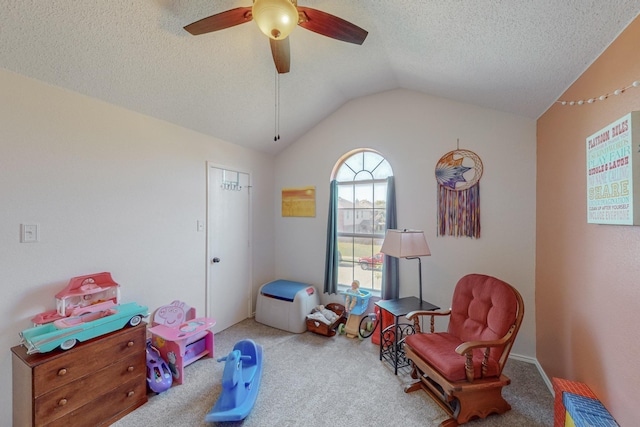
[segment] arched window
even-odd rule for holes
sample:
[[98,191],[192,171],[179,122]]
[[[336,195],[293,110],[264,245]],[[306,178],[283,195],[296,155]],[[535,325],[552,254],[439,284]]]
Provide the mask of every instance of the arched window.
[[[349,286],[353,280],[359,280],[361,288],[376,291],[382,291],[385,256],[379,252],[387,229],[396,224],[388,224],[389,212],[389,197],[395,198],[395,191],[393,187],[393,171],[388,161],[378,152],[368,149],[360,149],[347,154],[337,162],[332,174],[332,185],[328,232],[327,253],[327,273],[325,277],[325,292],[332,293],[337,290],[337,284]],[[391,200],[393,218],[395,222],[395,200]]]

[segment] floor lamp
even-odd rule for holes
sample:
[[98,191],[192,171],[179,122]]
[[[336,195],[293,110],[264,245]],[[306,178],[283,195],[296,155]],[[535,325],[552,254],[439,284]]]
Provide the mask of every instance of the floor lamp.
[[430,256],[431,254],[425,237],[423,231],[415,230],[410,230],[404,229],[402,230],[388,229],[380,251],[386,255],[398,258],[417,259],[419,267],[419,295],[420,301],[423,301],[422,296],[422,281],[421,256]]

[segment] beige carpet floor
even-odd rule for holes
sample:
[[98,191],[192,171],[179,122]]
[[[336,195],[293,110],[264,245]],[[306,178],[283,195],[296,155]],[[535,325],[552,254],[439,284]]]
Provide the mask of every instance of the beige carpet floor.
[[[447,417],[444,411],[427,397],[423,391],[407,394],[403,392],[403,384],[411,380],[406,369],[395,375],[392,368],[380,361],[378,347],[367,340],[350,339],[345,336],[326,337],[309,332],[294,334],[269,327],[248,319],[215,335],[215,356],[225,356],[239,339],[250,338],[264,347],[264,366],[261,385],[256,404],[247,418],[241,422],[218,423],[225,426],[396,426],[436,426]],[[216,401],[221,391],[221,380],[224,364],[210,358],[200,360],[185,368],[185,382],[159,394],[150,394],[148,403],[115,423],[116,427],[185,426],[193,427],[217,425],[204,422],[204,418]],[[493,415],[483,420],[475,420],[465,425],[472,427],[539,427],[553,425],[553,398],[534,364],[509,359],[504,373],[511,378],[512,384],[504,389],[503,395],[512,406],[512,410],[502,415]]]

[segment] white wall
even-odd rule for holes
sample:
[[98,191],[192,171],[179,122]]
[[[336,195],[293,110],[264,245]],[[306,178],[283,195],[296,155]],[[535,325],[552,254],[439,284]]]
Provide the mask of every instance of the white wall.
[[[422,258],[423,269],[424,299],[448,309],[456,281],[465,274],[474,272],[492,275],[511,283],[521,292],[525,301],[525,320],[512,353],[531,358],[535,358],[534,277],[535,255],[535,196],[536,124],[533,120],[404,90],[395,90],[353,100],[340,108],[297,142],[277,156],[274,197],[279,199],[281,187],[317,186],[316,218],[282,218],[276,205],[276,273],[279,277],[311,283],[322,289],[324,278],[326,230],[330,174],[337,160],[351,149],[366,147],[378,150],[389,160],[396,177],[398,228],[424,229],[433,256]],[[484,174],[480,182],[482,234],[480,239],[436,237],[436,183],[433,170],[441,156],[454,149],[459,137],[460,147],[474,151],[483,160]],[[401,296],[417,295],[417,261],[400,260]]]
[[[152,310],[177,298],[187,301],[204,315],[206,233],[197,231],[196,220],[206,220],[206,160],[252,173],[253,239],[253,265],[254,295],[261,284],[274,278],[273,183],[274,158],[74,93],[50,86],[0,69],[0,289],[2,293],[0,300],[0,348],[4,349],[0,361],[0,395],[11,396],[11,347],[19,344],[19,331],[31,326],[30,319],[39,312],[55,308],[54,294],[63,288],[71,277],[108,270],[122,287],[122,299],[147,305]],[[40,228],[40,243],[20,243],[20,223],[38,223]],[[11,399],[1,399],[0,413],[11,416]]]
[[[338,158],[353,148],[368,147],[378,150],[390,161],[396,177],[399,227],[424,229],[433,255],[422,259],[425,299],[447,308],[456,279],[469,272],[492,274],[514,284],[523,295],[527,309],[524,324],[513,352],[522,356],[535,357],[534,301],[535,163],[535,121],[404,90],[396,90],[354,100],[344,106],[275,158],[92,99],[41,83],[0,69],[0,289],[4,292],[0,302],[0,344],[6,351],[0,358],[2,373],[6,380],[0,388],[5,396],[11,392],[11,360],[9,348],[19,343],[18,332],[30,325],[29,319],[38,312],[54,308],[54,295],[74,276],[109,270],[122,286],[123,301],[139,301],[153,309],[177,297],[192,302],[199,312],[204,312],[205,267],[205,233],[196,231],[196,221],[206,219],[206,161],[250,171],[253,177],[252,201],[253,235],[253,278],[254,296],[261,284],[276,277],[311,282],[322,290],[324,263],[328,186],[331,171]],[[457,137],[461,147],[475,151],[484,161],[484,173],[481,183],[482,235],[480,239],[436,237],[436,187],[433,170],[439,157],[456,147]],[[309,185],[317,186],[316,218],[282,218],[280,214],[280,188]],[[417,295],[416,261],[401,261],[401,296]],[[40,223],[40,243],[19,243],[20,223]],[[5,399],[0,404],[2,414],[11,414],[11,400]]]

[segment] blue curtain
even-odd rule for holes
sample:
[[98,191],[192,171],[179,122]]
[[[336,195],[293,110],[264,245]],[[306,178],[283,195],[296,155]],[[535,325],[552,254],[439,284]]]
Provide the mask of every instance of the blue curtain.
[[338,199],[337,194],[337,180],[332,180],[330,184],[330,192],[327,235],[326,260],[324,286],[324,292],[330,294],[337,294],[338,272],[338,268],[339,262],[337,244],[337,203]]
[[[381,295],[382,299],[399,299],[399,260],[398,258],[385,255],[382,274]],[[395,194],[395,181],[393,176],[387,177],[386,220],[386,229],[397,229],[396,199]]]

